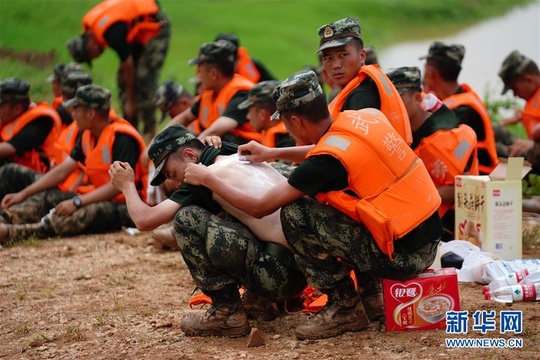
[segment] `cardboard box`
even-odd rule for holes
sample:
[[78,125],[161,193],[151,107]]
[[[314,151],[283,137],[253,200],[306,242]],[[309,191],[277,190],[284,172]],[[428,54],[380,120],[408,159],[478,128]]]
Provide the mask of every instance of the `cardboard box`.
[[435,270],[429,269],[422,273],[418,277],[404,282],[385,279],[382,280],[385,306],[386,331],[421,330],[440,328],[446,328],[446,311],[460,310],[459,292],[457,276],[455,268],[444,268]]
[[457,239],[469,241],[483,250],[498,255],[502,260],[522,259],[522,179],[531,168],[523,165],[523,158],[510,158],[507,163],[501,162],[489,176],[469,176],[461,175],[455,177],[455,235]]

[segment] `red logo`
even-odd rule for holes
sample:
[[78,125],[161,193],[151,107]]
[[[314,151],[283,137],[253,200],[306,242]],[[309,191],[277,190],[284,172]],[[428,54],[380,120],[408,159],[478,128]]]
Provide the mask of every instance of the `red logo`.
[[406,285],[402,284],[396,284],[392,285],[390,290],[392,295],[397,301],[402,302],[407,302],[422,295],[421,285],[415,282],[414,282]]
[[501,195],[501,191],[500,189],[496,189],[494,190],[493,190],[492,194],[493,196],[497,196],[497,197]]

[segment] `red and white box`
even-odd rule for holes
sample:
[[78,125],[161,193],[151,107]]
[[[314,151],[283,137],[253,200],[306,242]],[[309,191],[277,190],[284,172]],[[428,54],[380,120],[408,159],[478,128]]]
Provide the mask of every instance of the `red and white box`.
[[442,268],[440,269],[428,269],[417,277],[407,281],[397,281],[385,279],[382,280],[384,294],[386,325],[386,331],[421,330],[433,329],[446,327],[446,311],[460,310],[459,292],[456,268]]

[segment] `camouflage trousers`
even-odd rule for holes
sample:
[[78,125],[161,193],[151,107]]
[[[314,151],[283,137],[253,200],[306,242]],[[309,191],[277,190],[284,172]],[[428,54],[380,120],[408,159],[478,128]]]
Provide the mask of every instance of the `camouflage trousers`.
[[[64,192],[54,187],[37,193],[28,197],[22,202],[0,211],[0,215],[5,222],[17,225],[38,223],[46,216],[46,224],[48,228],[44,235],[51,236],[57,235],[62,236],[70,236],[89,233],[96,233],[120,230],[122,226],[134,227],[134,225],[128,214],[126,204],[108,201],[103,201],[85,205],[68,216],[60,216],[49,212],[60,202],[73,198],[76,194],[72,192]],[[26,167],[15,164],[9,164],[0,168],[0,194],[3,198],[6,194],[17,192],[39,179],[42,175]]]
[[[371,234],[363,224],[358,223],[335,208],[321,204],[311,199],[303,198],[285,206],[281,211],[282,226],[286,238],[294,253],[296,262],[306,277],[311,286],[321,289],[332,289],[336,283],[345,278],[351,270],[369,274],[375,277],[402,280],[413,278],[432,264],[436,255],[438,239],[435,239],[415,253],[406,255],[394,251],[393,261],[386,255],[380,251]],[[360,286],[363,279],[358,279]]]
[[[147,43],[143,45],[134,45],[133,55],[136,77],[137,115],[135,119],[126,119],[138,129],[139,122],[143,122],[143,134],[148,134],[155,135],[156,125],[156,121],[154,100],[162,67],[168,50],[170,35],[171,34],[170,23],[164,13],[160,11],[156,16],[157,20],[161,21],[163,25],[159,34]],[[119,67],[117,75],[117,79],[119,90],[119,95],[122,106],[122,110],[125,115],[125,106],[127,98],[127,88],[123,73]]]
[[305,279],[294,263],[291,253],[286,264],[282,259],[275,257],[266,251],[268,243],[259,241],[249,229],[236,219],[227,214],[223,217],[219,217],[198,206],[189,206],[180,209],[175,217],[174,224],[175,236],[185,262],[189,269],[196,286],[204,291],[216,291],[230,285],[242,285],[256,294],[274,302],[282,301],[301,292],[306,286]]

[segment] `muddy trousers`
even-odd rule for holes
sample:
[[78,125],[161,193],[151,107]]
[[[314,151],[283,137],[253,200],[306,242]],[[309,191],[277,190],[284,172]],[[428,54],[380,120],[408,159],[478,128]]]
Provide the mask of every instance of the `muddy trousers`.
[[[30,224],[40,222],[43,217],[47,216],[47,224],[51,227],[46,235],[51,236],[57,235],[64,236],[120,230],[122,226],[134,227],[134,225],[127,211],[126,203],[103,201],[85,205],[68,216],[61,216],[49,213],[56,205],[65,200],[73,198],[76,194],[72,192],[65,192],[55,188],[39,192],[12,206],[8,209],[1,209],[0,214],[6,222],[16,224]],[[7,193],[16,192],[36,181],[42,175],[26,167],[14,164],[4,166],[0,170],[0,193],[2,197]]]
[[368,273],[376,277],[400,280],[412,279],[432,264],[436,254],[438,238],[429,243],[413,254],[402,254],[396,251],[393,255],[394,261],[390,260],[388,256],[381,252],[366,227],[350,218],[335,208],[321,204],[311,199],[303,198],[282,208],[281,215],[283,230],[286,238],[293,251],[296,262],[311,286],[321,289],[331,289],[339,282],[348,276],[350,270]]
[[188,267],[196,286],[205,293],[217,291],[232,285],[242,285],[247,289],[268,300],[274,302],[282,301],[301,292],[306,286],[305,279],[294,263],[291,253],[288,258],[276,257],[266,250],[268,246],[266,242],[259,241],[249,229],[236,219],[227,214],[225,219],[217,216],[198,206],[189,206],[180,209],[175,217],[174,224],[175,235],[184,260]]

